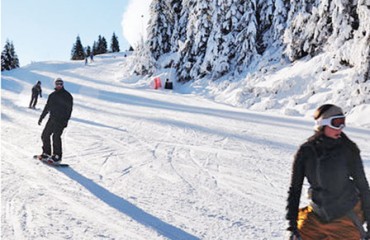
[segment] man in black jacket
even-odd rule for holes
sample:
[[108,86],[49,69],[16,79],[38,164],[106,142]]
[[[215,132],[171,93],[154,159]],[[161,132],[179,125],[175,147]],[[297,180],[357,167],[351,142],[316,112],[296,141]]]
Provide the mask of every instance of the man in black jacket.
[[[66,128],[69,120],[71,116],[73,105],[73,98],[69,92],[64,89],[64,81],[60,78],[55,79],[55,90],[48,98],[47,103],[39,119],[38,124],[40,125],[45,116],[50,113],[49,119],[43,131],[41,136],[43,143],[43,152],[42,157],[46,158],[52,154],[52,159],[56,162],[60,162],[62,158],[62,147],[61,136],[63,132],[64,128]],[[53,142],[53,151],[52,153],[50,138],[52,134]]]

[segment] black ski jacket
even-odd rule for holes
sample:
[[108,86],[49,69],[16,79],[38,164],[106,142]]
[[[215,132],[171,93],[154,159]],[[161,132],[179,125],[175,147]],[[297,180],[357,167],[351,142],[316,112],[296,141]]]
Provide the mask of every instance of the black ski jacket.
[[49,95],[47,102],[42,113],[40,117],[39,122],[41,122],[45,116],[49,113],[50,113],[50,119],[60,124],[61,126],[66,127],[71,116],[73,105],[73,98],[71,94],[63,88],[55,91]]
[[33,86],[32,91],[32,95],[33,97],[37,97],[39,94],[41,98],[42,96],[42,90],[40,85],[37,84]]
[[340,139],[335,139],[329,138],[320,133],[313,136],[305,143],[301,146],[295,156],[291,181],[288,197],[287,212],[286,218],[290,221],[290,227],[295,229],[303,181],[306,176],[310,185],[312,205],[316,214],[324,221],[328,222],[332,220],[346,215],[356,204],[360,199],[362,203],[362,208],[368,225],[370,221],[370,193],[369,186],[364,172],[362,160],[360,156],[360,152],[356,144],[349,139],[343,132]]

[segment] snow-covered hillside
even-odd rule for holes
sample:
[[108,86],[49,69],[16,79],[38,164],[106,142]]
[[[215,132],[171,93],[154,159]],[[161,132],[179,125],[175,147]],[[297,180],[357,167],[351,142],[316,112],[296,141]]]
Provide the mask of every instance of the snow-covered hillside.
[[[284,218],[287,192],[293,155],[300,144],[313,133],[312,122],[309,116],[285,116],[278,112],[257,112],[213,101],[215,88],[193,84],[177,85],[174,91],[151,89],[150,80],[130,77],[130,57],[110,54],[95,58],[95,63],[85,66],[83,62],[39,62],[14,70],[1,73],[1,110],[1,239],[136,239],[140,240],[169,239],[173,240],[186,239],[230,240],[283,239],[286,226]],[[41,153],[41,134],[45,121],[41,127],[36,124],[57,76],[64,79],[66,88],[74,97],[74,108],[71,120],[63,135],[64,162],[70,164],[70,168],[54,168],[46,166],[32,159],[32,155]],[[370,180],[370,129],[353,125],[359,122],[364,126],[370,126],[369,121],[359,115],[370,111],[366,106],[361,111],[351,112],[345,132],[359,145],[367,174]],[[39,101],[37,110],[28,109],[31,88],[39,79],[42,83],[44,96]],[[308,106],[301,106],[310,112],[315,106],[330,100],[323,97]],[[232,103],[238,95],[220,95],[218,101]],[[279,75],[274,75],[269,80],[279,86]],[[284,93],[286,98],[297,93],[292,90]],[[158,72],[157,76],[167,77],[166,72]],[[302,195],[303,204],[307,203],[306,196]],[[290,110],[281,105],[282,112]],[[282,70],[281,76],[290,74]],[[323,88],[322,93],[330,90]]]

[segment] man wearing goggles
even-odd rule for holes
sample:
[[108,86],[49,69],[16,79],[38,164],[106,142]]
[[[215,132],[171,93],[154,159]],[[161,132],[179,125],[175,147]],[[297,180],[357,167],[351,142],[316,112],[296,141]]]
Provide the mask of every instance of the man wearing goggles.
[[[301,145],[295,156],[293,164],[291,183],[288,194],[288,201],[286,218],[289,222],[290,240],[345,239],[370,239],[370,191],[359,150],[356,144],[349,139],[342,131],[345,126],[345,116],[341,108],[331,104],[326,104],[319,107],[314,113],[315,125],[315,133],[305,143]],[[303,182],[306,177],[310,186],[309,190],[311,202],[309,206],[299,209],[300,198]],[[363,222],[367,222],[367,232],[363,226]]]
[[[42,121],[48,113],[50,114],[49,118],[43,131],[41,136],[43,144],[42,148],[43,152],[40,156],[44,159],[49,159],[51,158],[53,162],[57,163],[61,162],[62,158],[62,145],[61,136],[64,130],[67,126],[69,120],[71,116],[73,105],[73,98],[71,94],[64,88],[64,83],[61,78],[57,78],[54,83],[55,87],[55,91],[50,94],[48,98],[47,102],[37,124],[41,125]],[[51,137],[53,142],[51,147]]]

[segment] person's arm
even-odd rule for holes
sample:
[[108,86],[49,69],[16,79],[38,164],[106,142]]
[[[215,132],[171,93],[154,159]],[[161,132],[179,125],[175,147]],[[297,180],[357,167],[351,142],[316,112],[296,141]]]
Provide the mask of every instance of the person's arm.
[[289,226],[288,230],[292,232],[297,232],[297,221],[299,206],[302,187],[305,175],[304,174],[304,164],[305,148],[301,147],[296,154],[294,158],[292,169],[291,181],[290,186],[288,193],[288,197],[287,201],[288,203],[286,208],[287,210],[286,218],[289,222]]
[[38,123],[40,126],[42,121],[49,112],[50,108],[51,100],[50,100],[52,97],[52,95],[50,95],[44,108],[42,114],[41,113]]
[[359,152],[358,148],[354,155],[355,157],[353,160],[353,167],[352,172],[351,174],[356,186],[360,193],[361,203],[362,203],[362,207],[367,225],[368,231],[370,231],[370,190],[368,182],[366,178],[362,161],[360,154],[360,150]]

